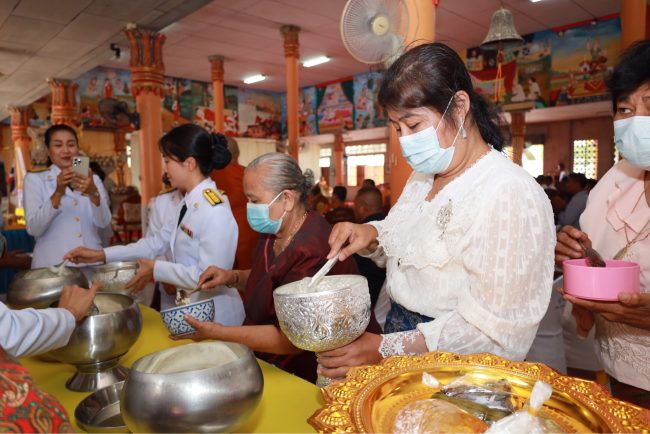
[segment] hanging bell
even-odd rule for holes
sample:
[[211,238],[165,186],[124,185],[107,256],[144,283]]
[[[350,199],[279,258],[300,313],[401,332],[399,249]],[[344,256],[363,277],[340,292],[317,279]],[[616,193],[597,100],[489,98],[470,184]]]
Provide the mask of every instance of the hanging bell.
[[502,7],[492,15],[491,22],[487,36],[480,46],[482,49],[496,49],[508,45],[521,43],[525,40],[519,34],[515,28],[512,13],[508,10]]

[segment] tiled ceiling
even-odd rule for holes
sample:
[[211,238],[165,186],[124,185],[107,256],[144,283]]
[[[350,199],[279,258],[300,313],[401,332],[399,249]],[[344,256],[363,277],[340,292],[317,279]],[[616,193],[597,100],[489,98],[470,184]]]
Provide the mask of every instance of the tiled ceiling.
[[[258,73],[266,74],[267,80],[250,86],[255,88],[279,91],[285,91],[285,63],[282,39],[279,29],[282,24],[300,25],[300,52],[302,60],[324,54],[332,58],[331,62],[312,68],[300,68],[299,79],[302,87],[343,77],[368,70],[369,66],[356,61],[346,51],[340,38],[339,22],[346,0],[213,0],[212,2],[164,30],[168,37],[164,50],[165,69],[169,75],[205,81],[210,81],[210,68],[207,57],[214,54],[225,55],[225,79],[228,84],[241,85],[244,77]],[[534,4],[529,0],[440,0],[436,18],[436,38],[459,50],[480,44],[487,32],[492,13],[501,5],[512,10],[518,32],[524,34],[616,13],[620,10],[621,0],[543,0]]]
[[[128,22],[134,22],[141,26],[163,31],[168,36],[163,50],[167,75],[206,81],[210,81],[209,55],[218,54],[225,56],[225,79],[228,84],[241,85],[244,77],[256,73],[267,75],[268,79],[250,87],[278,91],[285,91],[285,61],[280,26],[284,24],[300,25],[300,52],[302,60],[324,53],[332,58],[332,62],[309,69],[300,67],[299,78],[302,86],[328,81],[368,70],[369,66],[354,60],[344,48],[339,33],[339,18],[347,0],[0,0],[0,73],[5,74],[0,79],[0,118],[5,117],[7,104],[26,104],[47,93],[46,76],[73,78],[98,65],[128,68],[127,44],[122,31]],[[518,31],[523,34],[612,14],[620,10],[622,0],[543,0],[534,4],[529,0],[440,0],[436,20],[436,38],[458,50],[479,44],[487,32],[491,15],[501,4],[512,11]],[[111,42],[118,42],[124,50],[120,61],[111,60],[112,53],[108,48]]]
[[7,115],[7,105],[28,104],[49,92],[46,77],[74,78],[108,60],[112,54],[109,47],[112,42],[119,42],[126,47],[126,41],[123,31],[127,23],[132,22],[142,26],[160,29],[179,20],[191,12],[207,4],[210,0],[0,0],[0,90],[0,120]]

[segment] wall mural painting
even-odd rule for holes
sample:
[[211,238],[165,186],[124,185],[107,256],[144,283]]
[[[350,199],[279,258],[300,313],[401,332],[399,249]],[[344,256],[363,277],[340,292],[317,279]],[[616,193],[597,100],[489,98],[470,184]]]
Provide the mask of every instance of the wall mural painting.
[[369,72],[356,75],[353,80],[354,86],[354,125],[355,129],[361,129],[379,127],[385,126],[387,122],[385,111],[378,103],[377,99],[377,95],[382,77],[382,73],[378,72]]
[[354,129],[354,96],[353,79],[332,83],[321,86],[316,85],[316,95],[318,119],[318,131],[320,134],[331,133],[344,128],[348,130]]
[[170,77],[165,77],[164,82],[164,95],[162,103],[163,108],[162,112],[163,118],[163,130],[167,131],[177,125],[192,122],[194,117],[192,87],[192,80],[182,79]]
[[281,139],[282,132],[281,119],[281,97],[280,93],[262,91],[238,88],[238,97],[239,135],[243,137]]
[[317,96],[316,88],[312,86],[300,89],[299,94],[299,120],[300,130],[299,135],[302,136],[318,135],[318,129]]
[[104,120],[98,110],[98,104],[100,100],[107,98],[114,98],[128,103],[130,111],[135,109],[135,101],[131,94],[131,71],[104,67],[99,66],[93,69],[80,77],[74,81],[79,85],[78,90],[78,99],[80,110],[80,120],[85,127],[101,127],[105,125]]
[[610,74],[620,51],[620,21],[618,17],[596,23],[572,28],[558,32],[549,30],[524,36],[525,41],[523,45],[505,50],[498,54],[496,50],[483,50],[477,47],[467,50],[466,61],[477,90],[487,97],[505,104],[532,101],[536,108],[581,103],[608,99],[605,82]]

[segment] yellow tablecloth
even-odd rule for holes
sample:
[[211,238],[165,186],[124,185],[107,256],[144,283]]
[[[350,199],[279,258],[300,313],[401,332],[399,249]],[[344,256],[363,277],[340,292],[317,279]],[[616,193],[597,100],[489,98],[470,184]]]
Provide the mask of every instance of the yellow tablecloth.
[[[260,361],[265,383],[261,402],[248,421],[237,427],[235,432],[314,432],[306,421],[322,404],[321,396],[318,388],[312,384],[264,362]],[[35,358],[25,358],[20,360],[30,372],[37,386],[55,396],[65,407],[76,430],[82,432],[74,419],[74,411],[78,403],[90,394],[69,391],[65,386],[65,382],[74,374],[75,370],[71,365],[45,362]],[[143,356],[159,350],[192,342],[187,340],[173,341],[168,338],[168,333],[157,312],[149,308],[141,306],[144,324],[142,333],[130,351],[122,358],[121,363],[129,368],[133,362]]]

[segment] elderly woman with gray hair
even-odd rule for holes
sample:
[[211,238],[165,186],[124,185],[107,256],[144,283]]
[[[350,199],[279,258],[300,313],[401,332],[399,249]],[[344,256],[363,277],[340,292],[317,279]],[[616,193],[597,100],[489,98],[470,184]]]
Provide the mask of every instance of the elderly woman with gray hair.
[[[296,161],[288,155],[280,153],[269,153],[259,157],[249,164],[245,171],[243,182],[245,193],[249,201],[247,205],[247,220],[253,230],[260,233],[250,270],[227,270],[210,265],[201,276],[199,282],[202,290],[224,285],[235,287],[242,292],[246,315],[245,325],[237,327],[225,326],[210,322],[201,322],[189,317],[185,318],[198,332],[188,336],[195,340],[214,339],[245,344],[256,352],[257,356],[285,370],[313,382],[316,375],[316,359],[313,353],[304,352],[292,345],[279,329],[273,301],[273,291],[278,287],[314,274],[325,262],[329,251],[328,238],[332,228],[324,218],[306,207],[308,193],[313,183],[313,174],[303,174]],[[356,263],[348,259],[336,264],[330,274],[357,274]]]

